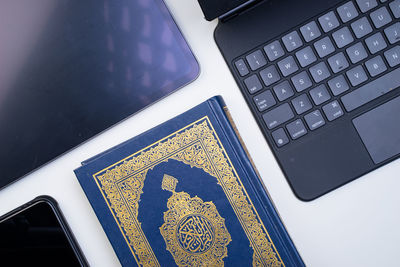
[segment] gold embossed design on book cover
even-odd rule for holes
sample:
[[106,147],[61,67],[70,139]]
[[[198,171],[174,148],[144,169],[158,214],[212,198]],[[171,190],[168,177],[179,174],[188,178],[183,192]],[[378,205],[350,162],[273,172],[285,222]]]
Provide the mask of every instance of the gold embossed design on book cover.
[[253,266],[285,266],[258,214],[224,148],[207,116],[187,126],[93,175],[93,176],[118,226],[138,265],[149,266],[160,266],[148,241],[141,228],[138,219],[138,212],[139,202],[147,172],[160,163],[173,159],[203,170],[207,173],[216,178],[218,183],[222,188],[240,223],[246,235],[253,250]]
[[227,246],[231,241],[231,237],[225,225],[225,220],[220,215],[216,207],[212,201],[205,202],[200,198],[196,196],[192,198],[187,192],[175,192],[175,188],[178,181],[176,178],[165,174],[162,183],[162,189],[172,192],[172,196],[168,199],[167,203],[168,211],[164,212],[164,223],[160,228],[160,232],[165,241],[167,249],[173,256],[176,264],[181,267],[186,266],[224,266],[223,258],[227,256]]

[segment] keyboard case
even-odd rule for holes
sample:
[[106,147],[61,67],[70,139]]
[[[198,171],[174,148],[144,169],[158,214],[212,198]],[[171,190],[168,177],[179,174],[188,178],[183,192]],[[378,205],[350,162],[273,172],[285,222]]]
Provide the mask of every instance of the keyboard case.
[[[301,36],[299,28],[312,21],[318,22],[318,18],[332,11],[339,17],[337,8],[350,1],[328,0],[324,1],[316,0],[269,0],[261,3],[232,17],[219,22],[214,34],[216,42],[228,65],[281,168],[288,182],[296,196],[301,200],[310,201],[347,183],[397,158],[397,154],[375,165],[352,122],[353,119],[377,106],[394,98],[400,94],[399,90],[389,90],[383,95],[374,100],[367,103],[349,113],[345,112],[337,119],[314,131],[307,127],[307,134],[295,140],[289,137],[290,142],[279,148],[265,122],[265,113],[258,110],[253,98],[256,94],[268,91],[273,91],[272,86],[262,85],[262,89],[253,94],[247,89],[243,79],[250,75],[242,77],[240,71],[234,63],[242,59],[250,70],[250,74],[262,71],[264,67],[252,72],[245,57],[258,50],[265,54],[264,46],[278,39],[282,43],[282,37],[296,30]],[[296,58],[295,53],[309,45],[301,35],[304,46],[290,52],[286,51],[285,56]],[[304,114],[297,115],[292,107],[294,115],[288,122],[279,126],[275,130],[299,119],[304,120]],[[343,111],[346,111],[340,101],[343,94],[337,96],[331,95],[331,101],[337,100]],[[335,44],[335,53],[342,52],[346,54],[346,50],[350,45],[340,48]],[[386,1],[372,11],[385,5],[390,13],[389,5],[392,1]],[[313,88],[321,84],[328,86],[327,79],[319,83],[313,82]],[[356,19],[341,24],[341,25],[349,28]],[[307,90],[303,92],[295,92],[291,99],[295,98],[305,92],[310,96]],[[370,78],[362,84],[352,87],[351,90],[355,90],[371,80]],[[317,105],[317,109],[322,113],[322,105]],[[327,59],[323,58],[316,61],[314,65]],[[300,68],[295,74],[304,70],[308,71],[308,67],[304,69]],[[392,24],[397,23],[399,19],[393,19]],[[284,107],[284,105],[277,104],[273,107]],[[360,17],[364,15],[357,7]],[[383,51],[377,53],[384,58]],[[333,41],[332,31],[328,34]],[[365,70],[364,59],[361,63]],[[394,69],[389,67],[387,72]],[[322,27],[318,26],[323,34]],[[324,116],[326,123],[329,120]],[[352,44],[358,43],[356,39]],[[276,102],[280,101],[275,97]]]

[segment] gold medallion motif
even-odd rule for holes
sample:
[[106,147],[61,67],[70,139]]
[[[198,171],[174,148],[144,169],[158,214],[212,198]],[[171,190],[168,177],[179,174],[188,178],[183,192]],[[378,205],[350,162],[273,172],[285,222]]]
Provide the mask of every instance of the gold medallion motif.
[[206,218],[201,215],[197,214],[192,214],[186,216],[178,223],[176,231],[176,237],[180,246],[184,250],[189,253],[195,254],[199,254],[203,253],[207,251],[214,245],[215,235],[213,227],[210,221]]
[[179,181],[172,176],[164,175],[162,185],[162,189],[174,193],[168,200],[167,204],[168,210],[164,214],[164,224],[160,227],[160,231],[165,241],[167,249],[173,256],[176,264],[179,266],[224,266],[223,258],[227,256],[227,246],[231,241],[231,237],[225,225],[225,221],[219,214],[215,205],[211,202],[205,202],[197,196],[191,198],[189,194],[185,192],[175,192],[176,185]]

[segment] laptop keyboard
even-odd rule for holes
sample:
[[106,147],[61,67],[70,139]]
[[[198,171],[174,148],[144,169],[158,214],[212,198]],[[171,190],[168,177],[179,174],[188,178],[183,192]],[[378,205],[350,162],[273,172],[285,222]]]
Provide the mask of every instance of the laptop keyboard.
[[329,123],[334,123],[347,112],[351,112],[363,105],[389,92],[400,85],[400,51],[398,43],[400,39],[400,0],[389,1],[381,0],[357,0],[348,1],[274,40],[263,45],[235,60],[234,64],[247,94],[253,99],[253,104],[260,113],[265,124],[277,147],[282,147],[301,138],[311,131],[317,131]]

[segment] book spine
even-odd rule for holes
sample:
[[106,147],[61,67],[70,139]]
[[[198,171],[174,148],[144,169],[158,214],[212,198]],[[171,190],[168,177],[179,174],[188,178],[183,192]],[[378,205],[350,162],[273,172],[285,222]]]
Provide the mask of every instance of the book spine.
[[276,229],[274,230],[282,243],[286,249],[286,253],[292,261],[290,265],[297,266],[304,266],[300,256],[297,251],[286,230],[279,215],[259,174],[238,131],[236,126],[225,103],[221,96],[216,96],[208,101],[210,106],[229,142],[235,152],[238,159],[247,175],[247,179],[252,186],[254,191],[262,204],[264,205],[264,209],[266,214]]

